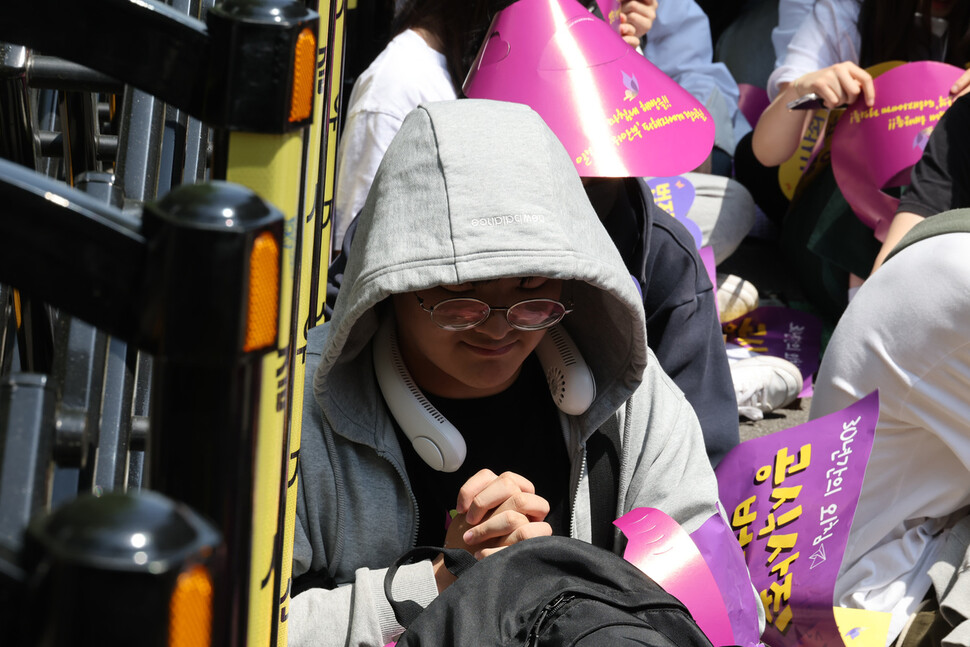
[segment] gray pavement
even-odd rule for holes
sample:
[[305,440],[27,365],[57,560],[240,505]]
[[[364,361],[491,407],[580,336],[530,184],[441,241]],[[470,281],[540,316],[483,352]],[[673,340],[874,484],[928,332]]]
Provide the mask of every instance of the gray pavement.
[[762,436],[799,425],[807,421],[811,398],[804,398],[783,409],[779,409],[765,415],[764,419],[760,421],[746,421],[742,419],[740,426],[740,437],[742,442],[749,439]]

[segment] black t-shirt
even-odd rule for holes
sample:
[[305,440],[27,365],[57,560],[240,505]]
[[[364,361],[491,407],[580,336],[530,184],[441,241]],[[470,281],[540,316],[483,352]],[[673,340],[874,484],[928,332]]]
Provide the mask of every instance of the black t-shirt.
[[970,172],[970,148],[966,145],[970,138],[970,96],[964,95],[956,100],[946,111],[933,131],[921,158],[913,168],[910,187],[902,196],[897,212],[911,212],[926,218],[951,209],[970,207],[970,185],[964,180]]
[[569,528],[569,481],[570,465],[558,414],[538,360],[532,355],[527,359],[516,382],[502,393],[478,399],[448,399],[425,394],[428,399],[463,435],[467,448],[466,460],[456,472],[448,473],[434,470],[418,456],[410,442],[398,427],[398,437],[404,451],[406,469],[418,502],[419,514],[418,545],[442,546],[460,488],[478,470],[487,468],[498,474],[509,470],[527,478],[535,485],[536,493],[549,501],[551,510],[546,519],[556,535],[567,535]]

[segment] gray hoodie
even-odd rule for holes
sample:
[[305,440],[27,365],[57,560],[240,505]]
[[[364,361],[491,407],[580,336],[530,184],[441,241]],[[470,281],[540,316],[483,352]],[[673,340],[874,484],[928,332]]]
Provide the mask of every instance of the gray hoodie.
[[[570,157],[538,116],[526,106],[492,101],[465,100],[422,105],[409,115],[385,155],[362,212],[344,280],[331,321],[311,331],[307,355],[307,393],[304,410],[293,575],[326,571],[339,586],[335,590],[311,589],[292,599],[288,632],[291,645],[383,645],[401,632],[382,590],[385,567],[414,544],[419,522],[401,448],[372,369],[371,342],[384,310],[380,305],[389,295],[437,286],[517,276],[542,276],[570,281],[574,310],[563,322],[594,374],[598,393],[592,405],[582,416],[559,415],[571,465],[571,535],[590,540],[589,480],[585,460],[585,440],[607,424],[619,432],[621,449],[616,517],[636,507],[659,507],[691,533],[716,512],[717,487],[694,412],[647,347],[641,299],[633,279],[589,203]],[[403,568],[395,579],[395,597],[426,604],[438,594],[429,561]]]

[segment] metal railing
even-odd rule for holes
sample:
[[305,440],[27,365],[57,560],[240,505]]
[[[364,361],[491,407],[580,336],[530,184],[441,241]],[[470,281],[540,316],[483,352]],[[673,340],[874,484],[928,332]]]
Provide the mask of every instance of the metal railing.
[[[322,318],[329,239],[328,202],[332,197],[344,26],[342,1],[312,8],[296,2],[233,0],[213,6],[183,0],[172,5],[126,0],[82,1],[68,5],[43,0],[9,6],[0,25],[0,171],[0,526],[0,603],[0,624],[19,628],[19,644],[83,644],[83,631],[99,631],[99,644],[125,644],[141,629],[141,644],[285,645],[306,335]],[[117,594],[185,600],[182,575],[202,565],[211,585],[210,631],[203,642],[179,642],[186,626],[168,607],[139,619],[137,612],[98,616],[90,603],[57,604],[79,582]],[[140,549],[136,523],[164,519],[194,530],[177,553]],[[63,526],[132,540],[124,559],[109,566],[97,549],[63,541]],[[253,295],[265,294],[267,268],[274,267],[273,338],[251,346],[254,310]],[[132,589],[133,573],[149,578]]]

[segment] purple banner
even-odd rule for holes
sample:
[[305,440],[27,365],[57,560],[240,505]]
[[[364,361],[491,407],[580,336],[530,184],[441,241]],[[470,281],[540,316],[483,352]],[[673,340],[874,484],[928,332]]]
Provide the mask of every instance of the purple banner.
[[878,392],[874,392],[846,409],[773,434],[745,441],[728,453],[716,469],[721,501],[746,559],[751,578],[763,601],[767,623],[762,642],[773,647],[840,645],[842,641],[833,610],[833,591],[865,472],[878,415]]
[[687,214],[695,198],[695,190],[693,184],[687,179],[681,176],[672,177],[656,177],[648,179],[647,183],[651,190],[655,204],[671,215],[682,220]]
[[803,388],[798,397],[808,397],[812,395],[812,377],[819,367],[821,347],[821,322],[817,317],[804,311],[778,306],[764,306],[721,326],[726,341],[746,348],[752,352],[786,359],[798,367],[803,377]]
[[647,179],[655,204],[663,210],[683,223],[693,237],[696,248],[700,249],[702,244],[702,233],[700,227],[687,216],[696,196],[696,192],[692,183],[687,178],[680,176],[673,177],[656,177]]

